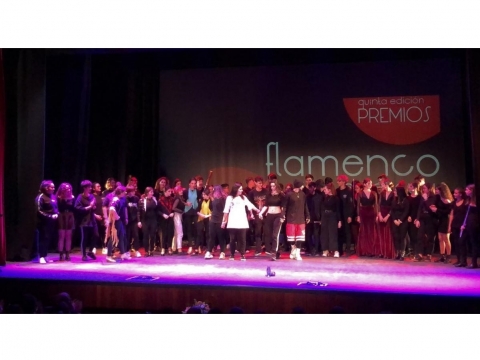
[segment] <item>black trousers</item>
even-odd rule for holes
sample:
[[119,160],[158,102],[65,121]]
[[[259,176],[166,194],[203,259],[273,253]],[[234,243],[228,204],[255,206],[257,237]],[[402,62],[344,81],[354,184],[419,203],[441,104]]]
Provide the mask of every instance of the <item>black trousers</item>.
[[457,262],[462,264],[466,264],[467,262],[467,235],[466,237],[464,233],[462,237],[460,237],[460,228],[452,228],[451,237],[451,241],[456,244],[455,245],[457,258]]
[[80,226],[81,241],[80,243],[81,251],[83,256],[86,256],[87,251],[87,247],[91,253],[94,247],[95,247],[94,240],[94,234],[95,234],[93,226]]
[[414,250],[414,252],[418,245],[418,229],[415,224],[413,220],[411,221],[413,222],[408,223],[408,232],[409,244],[406,244],[406,248],[408,246],[409,249],[413,249]]
[[276,253],[279,251],[279,237],[282,226],[281,220],[282,216],[281,214],[267,214],[265,218],[264,235],[266,251]]
[[134,221],[127,223],[126,235],[127,239],[127,243],[129,247],[132,243],[132,238],[133,240],[133,247],[135,251],[138,251],[140,247],[139,236],[138,226],[138,222]]
[[392,235],[393,237],[395,250],[398,251],[404,252],[406,247],[406,236],[408,231],[408,227],[409,223],[407,222],[402,222],[399,226],[395,225],[392,220],[391,224],[392,228]]
[[53,219],[48,218],[43,220],[37,224],[36,245],[36,250],[38,257],[47,257],[49,247],[53,240],[57,229],[56,228],[57,222]]
[[164,220],[160,222],[160,228],[162,235],[162,247],[166,250],[172,247],[172,241],[174,234],[174,224],[173,217],[169,217],[168,219],[164,219]]
[[248,246],[253,246],[255,243],[255,222],[249,218],[248,223],[249,221],[249,229],[247,229],[247,233],[246,237],[247,237],[246,241]]
[[[209,223],[210,219],[209,218],[205,218],[201,221],[197,221],[196,226],[196,242],[195,247],[206,246],[209,244],[210,240],[210,234]],[[206,251],[211,251],[213,247],[212,248],[208,247]]]
[[321,227],[321,243],[323,251],[338,251],[338,222],[336,213],[332,212],[327,212],[322,214]]
[[[259,219],[258,215],[255,215],[254,226],[255,242],[256,250],[255,248],[255,253],[261,253],[263,237],[264,220]],[[271,249],[267,248],[267,244],[265,250],[270,253]]]
[[463,237],[464,237],[468,238],[471,246],[472,256],[471,264],[475,266],[476,264],[478,267],[478,258],[480,250],[480,228],[477,226],[472,227],[467,225],[466,229],[464,230],[462,238]]
[[229,228],[231,229],[228,229],[230,240],[230,248],[231,256],[234,256],[235,252],[235,251],[238,247],[238,250],[241,255],[245,255],[246,237],[246,233],[248,229],[235,229]]
[[105,233],[106,229],[103,220],[96,220],[97,226],[94,232],[94,247],[98,248],[102,248],[105,247]]
[[314,255],[318,253],[319,253],[320,249],[321,228],[321,224],[318,222],[314,222],[313,225],[313,237],[314,241],[313,246],[313,251],[312,251]]
[[157,223],[157,219],[155,218],[145,218],[143,222],[142,223],[143,239],[143,243],[145,251],[145,252],[149,252],[153,251],[153,247],[155,244],[156,239]]
[[195,224],[198,217],[198,215],[196,214],[184,214],[183,217],[183,223],[185,227],[185,228],[184,236],[187,236],[189,244],[189,247],[194,247],[196,244],[196,228]]
[[306,253],[310,253],[311,254],[313,253],[312,246],[312,239],[314,231],[314,226],[313,222],[309,222],[309,223],[305,225],[305,249]]
[[343,253],[343,245],[346,244],[346,251],[349,252],[351,247],[352,238],[351,231],[351,223],[347,223],[347,218],[343,217],[341,218],[342,226],[338,231],[338,248],[341,256]]
[[209,241],[207,244],[207,251],[211,251],[215,246],[216,245],[217,241],[220,246],[220,251],[224,253],[225,253],[226,249],[226,244],[225,229],[221,228],[221,223],[212,223],[210,220],[209,225],[209,231],[210,235],[209,237]]
[[437,223],[434,218],[427,214],[424,214],[419,218],[420,222],[420,226],[418,229],[418,234],[417,238],[418,240],[415,255],[421,254],[428,255],[432,255],[434,250],[435,241],[435,237],[437,233]]

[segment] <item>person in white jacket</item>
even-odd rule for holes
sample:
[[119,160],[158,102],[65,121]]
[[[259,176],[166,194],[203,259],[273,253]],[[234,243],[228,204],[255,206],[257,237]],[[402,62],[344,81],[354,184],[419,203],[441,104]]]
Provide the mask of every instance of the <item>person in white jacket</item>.
[[243,194],[243,188],[241,183],[236,182],[226,200],[223,219],[221,227],[228,229],[230,240],[230,260],[234,260],[236,246],[241,256],[241,260],[245,261],[246,232],[249,227],[249,225],[245,208],[246,206],[250,214],[252,210],[258,213],[259,209],[254,206]]

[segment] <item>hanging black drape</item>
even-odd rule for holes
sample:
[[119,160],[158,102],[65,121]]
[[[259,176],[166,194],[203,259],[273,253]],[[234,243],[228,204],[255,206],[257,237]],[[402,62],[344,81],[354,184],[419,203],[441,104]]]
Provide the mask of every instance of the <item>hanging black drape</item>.
[[158,68],[141,61],[124,56],[121,61],[117,61],[117,56],[84,54],[72,56],[51,56],[47,63],[47,118],[45,175],[53,178],[57,184],[61,182],[70,182],[77,194],[81,180],[87,179],[93,182],[100,182],[103,186],[107,178],[113,177],[125,185],[129,174],[139,178],[140,187],[150,186],[155,182],[161,168],[158,145],[158,121],[159,83]]
[[34,201],[44,174],[45,107],[46,100],[45,87],[45,73],[46,51],[41,49],[29,49],[23,50],[5,49],[4,54],[7,125],[5,176],[5,215],[7,238],[7,252],[9,258],[20,260],[28,260],[34,239],[35,219],[35,206]]
[[5,266],[6,262],[6,238],[4,216],[4,176],[5,144],[5,133],[6,129],[5,122],[6,122],[5,117],[6,116],[5,109],[4,77],[3,56],[2,49],[0,49],[0,266]]
[[466,53],[466,83],[467,105],[468,117],[470,121],[469,127],[470,133],[470,141],[472,158],[472,162],[471,166],[473,174],[473,179],[476,189],[477,204],[480,204],[480,122],[480,49],[469,49]]
[[107,177],[115,177],[125,185],[128,175],[135,175],[139,180],[140,191],[147,186],[152,186],[157,178],[165,174],[162,168],[158,138],[159,69],[157,63],[141,56],[93,54],[87,53],[46,56],[45,50],[18,50],[8,49],[6,59],[7,138],[6,143],[6,216],[8,258],[28,261],[35,230],[35,213],[34,200],[42,179],[52,179],[57,187],[63,182],[70,182],[78,195],[80,182],[85,179],[104,184]]
[[63,182],[71,183],[76,195],[79,190],[79,184],[86,177],[87,158],[89,139],[90,117],[91,67],[91,57],[87,54],[77,56],[62,56],[49,58],[47,64],[47,90],[46,113],[47,119],[45,139],[45,176],[53,179],[57,187]]

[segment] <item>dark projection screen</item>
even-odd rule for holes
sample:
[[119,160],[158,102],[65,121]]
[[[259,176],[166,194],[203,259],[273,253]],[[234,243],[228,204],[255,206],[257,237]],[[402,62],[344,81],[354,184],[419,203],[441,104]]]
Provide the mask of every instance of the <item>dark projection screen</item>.
[[198,174],[205,176],[213,169],[212,183],[244,181],[247,176],[258,175],[265,177],[270,172],[277,173],[280,183],[286,184],[311,172],[316,179],[345,173],[352,179],[376,178],[384,172],[395,184],[402,179],[409,182],[418,174],[424,175],[429,182],[445,181],[450,187],[464,185],[465,180],[460,63],[456,59],[428,60],[262,67],[226,68],[161,71],[160,76],[160,137],[164,163],[170,177],[178,177],[185,183],[189,178]]

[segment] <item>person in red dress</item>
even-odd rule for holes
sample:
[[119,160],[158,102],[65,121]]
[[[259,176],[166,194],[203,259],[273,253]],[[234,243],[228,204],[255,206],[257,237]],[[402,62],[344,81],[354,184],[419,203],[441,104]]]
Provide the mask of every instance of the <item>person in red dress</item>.
[[374,245],[377,241],[378,234],[377,231],[376,222],[378,211],[377,193],[372,190],[372,181],[370,178],[366,178],[363,182],[363,189],[357,200],[357,206],[358,212],[357,221],[360,225],[356,251],[357,255],[362,256],[367,256],[374,257]]

